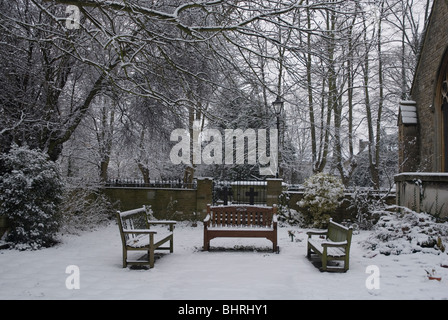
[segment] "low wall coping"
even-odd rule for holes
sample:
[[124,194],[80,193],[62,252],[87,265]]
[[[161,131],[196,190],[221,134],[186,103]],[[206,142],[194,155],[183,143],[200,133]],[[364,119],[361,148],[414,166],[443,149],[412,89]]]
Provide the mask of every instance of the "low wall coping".
[[395,182],[412,181],[419,180],[427,182],[447,182],[448,184],[448,173],[440,172],[405,172],[394,176],[394,178]]
[[104,188],[107,189],[127,189],[146,190],[169,190],[178,191],[187,190],[196,191],[196,189],[194,188],[172,188],[154,187],[141,187],[123,186],[108,186]]

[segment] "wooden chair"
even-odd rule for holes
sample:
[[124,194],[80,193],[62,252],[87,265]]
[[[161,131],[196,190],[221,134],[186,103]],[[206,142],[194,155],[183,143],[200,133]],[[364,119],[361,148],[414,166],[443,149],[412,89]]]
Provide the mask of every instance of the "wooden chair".
[[[176,221],[150,221],[148,212],[150,207],[144,207],[123,212],[117,211],[117,218],[122,242],[123,256],[123,269],[129,265],[149,265],[150,269],[154,267],[154,250],[169,250],[172,254],[173,250],[173,232]],[[169,232],[162,234],[158,233],[158,231],[150,229],[150,225],[159,225],[164,224],[169,226]],[[128,259],[128,251],[143,251],[145,254],[138,259]],[[160,246],[169,241],[169,246],[165,247]],[[147,259],[142,259],[147,255]]]

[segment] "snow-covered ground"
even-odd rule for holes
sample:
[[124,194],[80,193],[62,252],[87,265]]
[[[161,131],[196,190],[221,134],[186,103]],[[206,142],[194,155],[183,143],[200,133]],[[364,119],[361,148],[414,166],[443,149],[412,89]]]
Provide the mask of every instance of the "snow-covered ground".
[[[118,228],[114,222],[110,225],[77,235],[66,235],[61,237],[61,243],[55,247],[34,251],[0,250],[0,299],[156,299],[177,300],[242,299],[246,300],[337,299],[448,299],[448,269],[440,267],[440,263],[446,256],[424,253],[393,255],[388,256],[369,252],[360,245],[369,232],[354,233],[350,258],[350,270],[345,273],[321,273],[306,257],[306,230],[295,227],[279,227],[279,243],[281,250],[279,254],[269,252],[270,242],[263,239],[213,239],[210,245],[216,249],[209,252],[202,252],[202,227],[192,227],[180,222],[175,229],[175,248],[172,254],[164,253],[157,260],[153,269],[138,269],[122,268],[121,243]],[[72,281],[76,273],[66,267],[75,265],[79,271],[79,289],[68,289],[76,283]],[[442,277],[442,281],[428,280],[426,270],[433,270]],[[292,229],[297,236],[292,243],[288,233]],[[372,278],[379,273],[376,283]],[[380,284],[376,289],[373,284]]]

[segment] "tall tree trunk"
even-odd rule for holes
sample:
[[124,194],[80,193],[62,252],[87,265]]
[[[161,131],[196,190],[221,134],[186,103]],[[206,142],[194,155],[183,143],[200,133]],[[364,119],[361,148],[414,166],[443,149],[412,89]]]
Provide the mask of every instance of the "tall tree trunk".
[[376,124],[375,156],[376,170],[377,187],[380,188],[379,165],[380,167],[381,138],[382,134],[381,133],[382,129],[381,125],[383,108],[384,102],[384,79],[383,70],[382,47],[382,22],[384,10],[384,0],[382,0],[380,4],[380,18],[378,24],[377,42],[378,56],[378,65],[379,99]]
[[373,186],[377,190],[379,187],[378,163],[375,160],[375,140],[374,135],[373,120],[372,107],[370,97],[370,89],[369,78],[370,74],[369,59],[369,52],[371,47],[367,37],[367,32],[365,16],[363,16],[363,20],[364,28],[363,32],[365,48],[363,68],[363,74],[365,101],[366,115],[368,130],[368,137],[369,141],[368,145],[369,165],[369,169]]
[[141,173],[145,184],[149,184],[150,182],[150,171],[148,167],[147,163],[145,163],[144,145],[145,139],[145,131],[143,127],[141,130],[139,145],[139,155],[137,161],[137,165]]
[[[311,137],[312,157],[313,170],[314,170],[318,158],[317,153],[316,127],[315,119],[315,115],[313,103],[313,94],[312,71],[312,64],[311,41],[311,34],[309,31],[307,34],[307,38],[306,69],[307,84],[308,100],[308,108],[310,128]],[[306,0],[307,26],[308,30],[311,30],[311,13],[309,7],[309,0]]]

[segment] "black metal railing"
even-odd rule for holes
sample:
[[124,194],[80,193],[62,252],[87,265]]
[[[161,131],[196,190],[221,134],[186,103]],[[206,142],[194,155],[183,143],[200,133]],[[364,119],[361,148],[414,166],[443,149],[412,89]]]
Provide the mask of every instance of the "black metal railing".
[[222,204],[226,205],[229,204],[234,204],[265,205],[267,197],[266,192],[267,185],[266,181],[214,181],[213,190],[213,202],[215,205]]
[[196,189],[197,185],[196,180],[191,183],[187,183],[180,179],[176,180],[164,180],[160,179],[145,181],[143,179],[133,178],[118,178],[116,179],[109,179],[106,183],[106,187],[119,187],[142,188],[150,188],[148,187],[157,188],[169,188],[174,189],[172,188],[191,189]]

